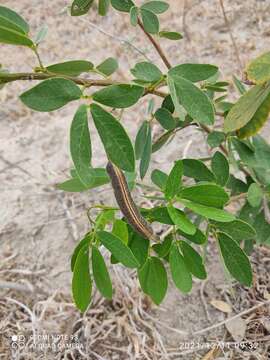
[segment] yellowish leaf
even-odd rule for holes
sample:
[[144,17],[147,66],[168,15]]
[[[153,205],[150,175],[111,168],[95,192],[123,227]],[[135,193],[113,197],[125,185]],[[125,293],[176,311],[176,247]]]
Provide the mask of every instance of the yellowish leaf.
[[231,313],[232,311],[232,310],[231,306],[227,303],[223,301],[219,300],[213,299],[210,303],[212,306],[221,311],[225,313]]
[[261,55],[254,60],[249,63],[246,69],[246,72],[249,80],[250,80],[257,84],[262,84],[269,80],[270,80],[270,52],[268,52]]

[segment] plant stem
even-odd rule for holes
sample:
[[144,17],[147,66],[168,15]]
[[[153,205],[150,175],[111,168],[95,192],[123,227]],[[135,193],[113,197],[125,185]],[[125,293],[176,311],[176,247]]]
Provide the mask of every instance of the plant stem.
[[144,27],[140,19],[138,19],[138,24],[139,26],[150,41],[153,45],[163,61],[167,68],[169,69],[172,67],[168,59],[164,53],[161,47],[158,43],[152,36],[152,35],[147,32]]
[[37,47],[36,45],[33,49],[34,52],[37,58],[39,65],[41,69],[44,69],[44,67],[39,54],[37,48]]
[[225,8],[224,5],[223,0],[219,0],[220,5],[222,12],[225,24],[229,32],[229,33],[233,47],[235,52],[235,56],[237,60],[239,67],[240,71],[241,70],[243,69],[243,65],[241,60],[239,52],[238,47],[237,45],[231,29],[230,23],[226,14]]
[[[116,85],[125,83],[127,81],[115,81],[104,79],[106,80],[95,80],[76,77],[72,77],[59,74],[51,73],[36,72],[32,73],[0,73],[0,83],[7,83],[16,81],[20,80],[24,81],[39,80],[44,80],[57,77],[62,77],[70,80],[79,85],[81,85],[87,88],[95,86],[99,87],[103,87],[112,85]],[[145,89],[144,95],[151,94],[164,98],[168,95],[160,90],[150,89]]]

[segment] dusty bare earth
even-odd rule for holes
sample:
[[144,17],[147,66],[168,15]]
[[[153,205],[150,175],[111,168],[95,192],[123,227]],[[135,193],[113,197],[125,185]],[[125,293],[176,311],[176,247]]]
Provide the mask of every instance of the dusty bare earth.
[[[114,300],[108,303],[95,294],[91,309],[82,317],[73,306],[70,291],[71,275],[69,265],[70,256],[76,243],[90,227],[84,210],[97,202],[113,204],[113,197],[109,187],[80,194],[71,194],[58,191],[54,185],[68,178],[70,166],[68,135],[70,123],[77,104],[71,104],[56,112],[44,114],[30,111],[18,100],[18,94],[33,85],[27,82],[8,85],[0,93],[0,203],[0,355],[1,359],[212,359],[268,359],[270,326],[269,309],[269,249],[259,247],[253,257],[255,276],[255,287],[250,290],[230,285],[225,279],[213,244],[209,245],[208,266],[210,275],[206,283],[195,283],[192,295],[182,296],[172,286],[161,308],[154,308],[139,291],[135,274],[116,266],[113,275],[116,290]],[[186,38],[180,42],[161,41],[173,64],[189,61],[219,64],[222,77],[230,82],[232,73],[241,76],[243,67],[248,60],[263,51],[270,50],[270,0],[224,1],[242,64],[238,62],[218,1],[171,0],[171,12],[163,16],[163,27],[180,31]],[[68,1],[22,0],[2,0],[1,4],[12,8],[28,19],[34,34],[45,22],[49,27],[49,33],[40,50],[44,64],[73,59],[88,59],[97,64],[110,55],[120,59],[120,69],[114,78],[130,79],[128,69],[143,58],[141,52],[162,66],[156,53],[140,32],[130,29],[128,16],[111,11],[108,17],[100,18],[93,12],[82,18],[70,18],[65,11]],[[209,150],[201,146],[202,134],[185,129],[161,152],[154,156],[152,168],[168,169],[172,161],[183,156],[207,155]],[[12,71],[30,71],[37,63],[30,50],[0,45],[0,64]],[[125,113],[123,118],[131,136],[135,136],[138,125],[145,117],[145,106],[141,103]],[[207,346],[221,340],[228,341],[242,340],[259,341],[255,349],[236,350],[233,346],[223,351],[210,350]],[[63,341],[63,347],[46,348],[47,339],[39,341],[45,348],[33,347],[33,337],[40,334],[68,336]],[[94,129],[90,123],[96,166],[105,165],[105,157]],[[218,323],[253,307],[257,308],[236,318],[227,328]],[[222,300],[232,309],[219,310],[209,303],[213,300]],[[138,201],[143,202],[142,193],[137,193]],[[258,307],[262,301],[268,301],[268,305]]]

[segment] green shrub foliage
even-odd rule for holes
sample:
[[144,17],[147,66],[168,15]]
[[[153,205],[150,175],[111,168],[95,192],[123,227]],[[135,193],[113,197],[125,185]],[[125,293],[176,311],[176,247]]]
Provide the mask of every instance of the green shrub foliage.
[[[111,75],[118,70],[118,60],[111,57],[103,60],[101,64],[94,64],[88,59],[80,59],[52,64],[43,64],[40,54],[47,29],[43,27],[34,39],[31,35],[31,29],[25,20],[13,10],[0,5],[0,43],[26,47],[32,51],[38,62],[32,73],[12,73],[7,69],[0,68],[0,84],[1,88],[10,82],[34,79],[40,81],[19,96],[21,101],[28,107],[36,111],[48,112],[57,110],[70,102],[78,102],[78,107],[72,122],[70,132],[70,153],[74,165],[71,171],[71,177],[57,186],[60,190],[71,192],[89,191],[91,197],[91,189],[111,183],[119,207],[113,207],[114,203],[96,206],[99,211],[96,219],[90,218],[92,208],[88,209],[89,230],[74,250],[71,261],[73,275],[72,286],[74,301],[79,310],[85,311],[91,302],[92,289],[94,285],[105,298],[111,299],[113,295],[113,286],[104,256],[108,252],[111,264],[136,269],[142,291],[150,297],[154,303],[160,304],[166,295],[169,275],[179,291],[185,294],[192,290],[193,277],[203,280],[207,277],[207,245],[210,238],[215,241],[226,273],[245,286],[252,286],[252,271],[249,257],[254,244],[270,245],[270,226],[267,218],[270,187],[270,146],[258,133],[267,120],[270,109],[270,51],[251,61],[245,70],[248,81],[248,86],[234,76],[232,82],[240,97],[234,104],[227,100],[229,82],[221,80],[218,67],[211,64],[176,64],[172,66],[161,46],[164,41],[184,41],[181,34],[172,29],[161,29],[160,15],[169,10],[169,1],[146,1],[140,8],[132,0],[74,0],[70,5],[68,16],[83,16],[90,11],[97,11],[100,16],[109,16],[114,11],[122,12],[122,16],[129,16],[131,26],[140,27],[147,41],[152,42],[165,66],[161,67],[144,59],[130,68],[130,81],[112,80]],[[176,133],[188,126],[206,133],[206,140],[212,155],[205,159],[178,158],[167,173],[155,168],[149,175],[149,166],[153,152],[166,151],[167,142],[173,141]],[[123,111],[141,102],[144,97],[148,100],[147,116],[140,121],[134,143],[130,140],[130,135],[121,122]],[[88,125],[90,120],[94,124],[108,158],[109,169],[92,167],[91,133]],[[148,174],[153,184],[145,186],[146,196],[157,204],[150,208],[142,208],[134,203],[130,192],[137,186],[144,186],[143,179]],[[228,205],[240,199],[241,209],[233,213]],[[163,233],[154,234],[155,223],[164,224]],[[159,138],[152,134],[153,123],[160,127]],[[223,125],[216,124],[216,118],[223,118]],[[85,77],[84,73],[95,74],[92,81],[90,76]]]

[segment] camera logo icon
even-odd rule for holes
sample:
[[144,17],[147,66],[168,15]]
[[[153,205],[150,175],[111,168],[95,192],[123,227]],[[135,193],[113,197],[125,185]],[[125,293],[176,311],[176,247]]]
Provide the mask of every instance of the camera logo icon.
[[19,335],[15,335],[15,334],[11,336],[11,347],[14,349],[21,349],[25,347],[25,340],[26,342],[25,336],[20,334]]

